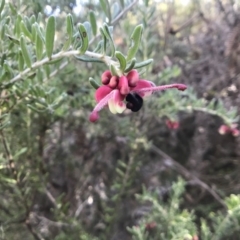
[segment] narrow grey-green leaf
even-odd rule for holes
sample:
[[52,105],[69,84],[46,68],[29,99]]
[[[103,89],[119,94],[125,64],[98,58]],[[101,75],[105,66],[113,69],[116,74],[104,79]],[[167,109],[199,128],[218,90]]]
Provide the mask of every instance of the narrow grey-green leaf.
[[125,57],[121,52],[117,51],[116,50],[115,55],[119,62],[120,66],[120,69],[123,73],[127,65],[126,58]]
[[153,61],[153,59],[150,59],[143,61],[135,64],[134,68],[137,68],[135,69],[140,68],[141,68],[146,66],[152,63]]
[[36,37],[36,43],[35,41],[36,49],[36,53],[37,59],[38,61],[42,59],[43,50],[44,44],[40,36],[37,34]]
[[5,0],[3,0],[1,1],[0,10],[0,14],[1,14],[3,9],[5,5]]
[[6,35],[10,41],[14,42],[15,44],[20,45],[20,44],[19,40],[7,34]]
[[82,42],[80,49],[79,47],[80,54],[84,54],[87,50],[88,48],[88,44],[89,44],[87,32],[84,25],[80,23],[78,27],[79,32]]
[[124,8],[124,0],[120,0],[121,7]]
[[9,7],[11,11],[12,15],[17,15],[17,11],[13,4],[11,3],[9,3]]
[[83,24],[87,32],[88,38],[90,39],[92,34],[91,25],[88,21],[85,21]]
[[24,36],[21,36],[20,39],[20,44],[22,52],[23,57],[28,68],[31,68],[32,62],[31,64],[31,59],[27,46]]
[[111,22],[111,18],[110,5],[108,0],[100,0],[100,4],[104,12],[108,18],[108,22]]
[[73,19],[71,14],[68,14],[66,21],[67,21],[67,33],[69,38],[72,39],[73,35]]
[[137,25],[139,26],[136,26],[131,36],[131,40],[132,42],[130,47],[128,51],[127,57],[127,61],[129,61],[133,58],[134,58],[138,50],[140,43],[142,35],[143,27],[142,25]]
[[40,27],[38,23],[36,22],[32,25],[35,30],[33,30],[33,32],[36,31],[36,35],[40,35],[39,36],[45,44],[45,39]]
[[120,7],[118,2],[114,2],[114,4],[112,6],[112,18],[115,19],[119,13],[120,11]]
[[50,16],[47,22],[46,31],[45,39],[46,43],[45,42],[46,46],[46,52],[49,59],[51,58],[53,51],[54,45],[55,29],[55,18],[54,16]]
[[24,60],[21,49],[18,54],[18,68],[20,72],[23,71],[24,67]]
[[30,18],[31,25],[32,24],[36,22],[36,16],[34,15],[33,14]]
[[32,40],[32,34],[30,33],[23,20],[22,19],[21,23],[20,27],[21,25],[21,30],[23,34],[31,40]]
[[115,45],[110,31],[109,27],[105,22],[103,25],[103,28],[105,35],[107,38],[109,42],[111,50],[111,56],[112,58],[115,54]]
[[127,66],[125,70],[125,72],[129,72],[130,71],[135,67],[136,59],[137,58],[133,58]]
[[118,72],[117,68],[113,65],[111,63],[110,68],[110,69],[112,76],[118,76]]
[[103,42],[103,40],[102,40],[100,41],[99,41],[97,46],[94,50],[93,52],[99,52],[101,50]]
[[92,11],[90,11],[89,15],[91,27],[92,27],[92,32],[95,37],[97,33],[97,23],[95,15],[96,14]]
[[15,21],[14,32],[18,38],[19,36],[20,38],[21,32],[21,23],[22,19],[21,15],[18,15],[17,18],[16,23]]
[[101,34],[103,38],[103,46],[102,44],[103,50],[103,54],[106,54],[107,44],[107,37],[105,35],[104,31],[102,27],[99,28]]
[[25,24],[29,32],[31,32],[32,23],[31,23],[30,19],[26,16],[25,15],[24,20]]
[[98,89],[100,86],[100,84],[96,82],[96,80],[90,77],[89,80],[90,83],[92,87],[95,87],[93,88]]

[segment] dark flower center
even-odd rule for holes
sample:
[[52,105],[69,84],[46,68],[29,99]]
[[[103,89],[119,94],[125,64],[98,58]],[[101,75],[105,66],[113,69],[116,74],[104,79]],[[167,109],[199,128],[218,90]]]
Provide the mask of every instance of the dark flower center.
[[127,102],[126,107],[132,111],[132,112],[136,112],[140,110],[143,105],[143,100],[141,96],[136,93],[130,93],[126,96],[126,100]]

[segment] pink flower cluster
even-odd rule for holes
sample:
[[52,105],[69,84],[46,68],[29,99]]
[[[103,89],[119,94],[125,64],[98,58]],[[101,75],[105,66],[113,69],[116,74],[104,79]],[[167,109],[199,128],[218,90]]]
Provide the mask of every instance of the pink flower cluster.
[[97,103],[90,115],[89,120],[92,122],[96,122],[99,118],[99,111],[103,109],[106,105],[113,114],[121,113],[127,108],[134,112],[140,110],[143,104],[143,98],[148,95],[152,94],[154,92],[165,90],[171,88],[175,88],[179,90],[184,91],[187,87],[183,84],[172,84],[160,86],[156,86],[153,82],[146,80],[140,79],[137,70],[131,70],[127,75],[117,76],[113,76],[109,70],[107,70],[102,74],[101,79],[103,85],[98,88],[95,93],[95,98]]
[[221,125],[219,129],[220,130],[218,130],[221,135],[230,134],[235,137],[239,136],[240,132],[237,128],[237,125],[235,124],[230,125],[232,126],[225,125]]

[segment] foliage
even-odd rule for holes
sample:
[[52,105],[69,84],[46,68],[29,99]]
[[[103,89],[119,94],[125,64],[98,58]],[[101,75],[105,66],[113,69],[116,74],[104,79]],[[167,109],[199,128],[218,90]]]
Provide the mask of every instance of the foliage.
[[[163,24],[171,18],[172,6],[170,2],[166,3],[145,0],[141,2],[136,0],[104,1],[85,1],[77,6],[75,1],[7,1],[1,0],[0,5],[0,135],[2,144],[0,148],[0,213],[0,239],[144,239],[194,239],[197,235],[204,239],[231,239],[239,233],[239,211],[240,197],[234,193],[225,199],[226,209],[216,212],[219,203],[214,201],[209,217],[205,210],[198,213],[188,209],[182,197],[185,184],[183,180],[173,183],[177,176],[167,164],[163,164],[151,151],[152,143],[159,141],[162,148],[167,141],[164,134],[159,136],[159,123],[164,117],[176,121],[180,120],[179,112],[189,113],[201,112],[221,118],[222,122],[229,126],[238,121],[238,112],[236,107],[228,107],[222,98],[217,94],[208,99],[198,93],[194,87],[189,86],[187,91],[178,95],[174,90],[156,94],[144,103],[143,110],[135,114],[126,113],[115,116],[103,110],[101,121],[95,125],[89,123],[88,116],[94,104],[94,89],[99,87],[101,73],[107,69],[114,75],[126,74],[133,69],[138,69],[141,78],[154,81],[157,85],[171,83],[174,79],[182,82],[181,78],[184,68],[180,66],[183,60],[187,66],[192,59],[180,45],[181,51],[176,54],[180,38],[168,35],[171,29]],[[151,187],[158,189],[162,183],[167,185],[171,190],[167,200],[152,191]],[[188,14],[202,6],[192,2],[186,10],[177,0],[175,8]],[[157,171],[157,187],[147,183],[152,182],[151,170]],[[141,213],[139,219],[132,219],[136,211]],[[226,196],[218,188],[216,195]],[[145,203],[149,211],[140,211]],[[181,161],[184,157],[176,151]],[[151,128],[156,136],[152,138]]]

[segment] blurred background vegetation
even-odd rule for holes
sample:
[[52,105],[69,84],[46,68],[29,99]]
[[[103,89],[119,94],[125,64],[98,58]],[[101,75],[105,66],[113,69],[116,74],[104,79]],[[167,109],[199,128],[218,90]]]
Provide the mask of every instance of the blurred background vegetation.
[[[0,239],[48,239],[119,240],[126,239],[147,240],[240,240],[240,171],[238,119],[240,98],[240,2],[236,0],[151,0],[147,1],[121,0],[100,1],[96,0],[8,0],[1,9],[0,30],[1,73],[0,78],[0,133],[1,137],[0,156]],[[56,16],[56,27],[54,53],[59,53],[66,39],[66,17],[72,13],[74,26],[90,20],[89,14],[92,10],[95,14],[99,28],[104,22],[113,27],[113,39],[117,50],[126,54],[131,43],[130,38],[133,29],[139,24],[143,24],[144,30],[140,47],[136,57],[138,62],[153,58],[153,64],[139,70],[142,78],[161,84],[178,82],[188,85],[188,90],[182,93],[171,90],[150,97],[138,113],[126,112],[120,115],[113,115],[106,109],[102,111],[100,120],[94,124],[89,122],[88,117],[94,106],[94,90],[87,80],[91,77],[100,82],[100,76],[108,67],[102,63],[80,61],[73,56],[62,58],[57,62],[34,68],[16,82],[9,81],[28,68],[21,65],[21,33],[22,29],[18,30],[21,19],[33,32],[33,25],[36,21],[44,32],[49,15]],[[88,32],[90,41],[89,50],[93,51],[100,41],[99,30],[96,34]],[[35,49],[25,32],[27,46],[32,62],[36,62]]]

